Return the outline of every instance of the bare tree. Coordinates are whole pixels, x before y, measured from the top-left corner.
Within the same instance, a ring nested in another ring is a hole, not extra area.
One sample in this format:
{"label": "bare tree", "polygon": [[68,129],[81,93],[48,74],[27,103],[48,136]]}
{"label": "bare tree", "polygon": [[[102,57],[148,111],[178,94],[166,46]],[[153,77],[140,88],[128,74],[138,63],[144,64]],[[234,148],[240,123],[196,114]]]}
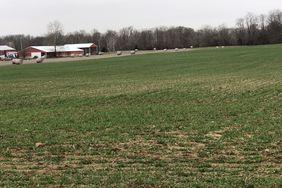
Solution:
{"label": "bare tree", "polygon": [[218,34],[216,29],[211,26],[205,26],[200,30],[198,32],[200,38],[199,39],[199,45],[200,47],[215,46],[219,45],[218,38]]}
{"label": "bare tree", "polygon": [[246,30],[247,28],[248,39],[248,43],[246,44],[252,45],[257,44],[258,35],[259,31],[259,24],[258,17],[255,15],[251,13],[249,13],[245,16]]}
{"label": "bare tree", "polygon": [[153,31],[149,30],[145,30],[141,31],[139,36],[138,39],[138,47],[139,49],[144,50],[153,49],[154,47],[154,40]]}
{"label": "bare tree", "polygon": [[108,50],[109,51],[116,51],[116,47],[117,37],[118,36],[117,32],[110,30],[108,30],[105,34],[104,36],[105,38]]}
{"label": "bare tree", "polygon": [[235,33],[236,33],[237,43],[239,45],[245,45],[247,42],[247,38],[246,40],[247,36],[246,31],[245,22],[244,18],[241,18],[237,19],[236,25],[237,27]]}
{"label": "bare tree", "polygon": [[233,30],[224,25],[220,25],[217,29],[218,36],[217,41],[218,45],[225,46],[229,46],[234,44],[235,43],[234,40]]}
{"label": "bare tree", "polygon": [[262,14],[258,16],[259,24],[259,31],[258,44],[267,44],[269,43],[267,30],[267,16],[263,14]]}
{"label": "bare tree", "polygon": [[281,43],[282,41],[282,11],[278,10],[273,10],[275,11],[271,11],[268,17],[267,21],[268,25],[267,28],[267,32],[269,37],[270,43]]}
{"label": "bare tree", "polygon": [[136,32],[132,26],[124,28],[123,28],[119,31],[119,35],[117,43],[118,43],[118,48],[121,50],[127,50],[134,49],[136,44],[136,36],[137,36]]}
{"label": "bare tree", "polygon": [[94,29],[93,29],[91,33],[92,41],[93,42],[97,45],[97,49],[96,49],[99,53],[101,50],[101,34],[98,30]]}
{"label": "bare tree", "polygon": [[59,38],[59,37],[63,35],[63,26],[61,22],[57,21],[52,21],[54,22],[50,22],[47,26],[48,35],[52,40],[53,38],[52,42],[54,46],[55,52],[55,58],[57,55],[57,46]]}

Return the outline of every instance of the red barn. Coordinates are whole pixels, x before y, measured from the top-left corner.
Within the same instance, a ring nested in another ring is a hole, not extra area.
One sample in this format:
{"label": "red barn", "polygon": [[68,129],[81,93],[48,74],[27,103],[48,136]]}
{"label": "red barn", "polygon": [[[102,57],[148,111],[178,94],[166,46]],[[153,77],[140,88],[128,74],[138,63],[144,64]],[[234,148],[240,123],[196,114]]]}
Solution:
{"label": "red barn", "polygon": [[[20,57],[29,58],[36,58],[41,57],[45,55],[47,55],[47,57],[55,57],[76,56],[83,55],[83,50],[79,49],[74,49],[66,48],[63,46],[57,46],[55,51],[55,47],[53,46],[31,46],[19,52]],[[55,53],[56,50],[56,55]]]}
{"label": "red barn", "polygon": [[[45,55],[47,55],[47,57],[60,57],[77,56],[81,56],[89,54],[94,54],[95,51],[97,46],[93,43],[87,43],[83,44],[69,44],[62,46],[56,46],[56,50],[54,46],[31,46],[23,50],[19,53],[20,57],[28,58],[32,58],[41,57]],[[55,50],[56,51],[56,55],[55,52]]]}
{"label": "red barn", "polygon": [[11,56],[15,57],[17,54],[16,50],[15,49],[5,45],[0,45],[0,58],[10,57]]}

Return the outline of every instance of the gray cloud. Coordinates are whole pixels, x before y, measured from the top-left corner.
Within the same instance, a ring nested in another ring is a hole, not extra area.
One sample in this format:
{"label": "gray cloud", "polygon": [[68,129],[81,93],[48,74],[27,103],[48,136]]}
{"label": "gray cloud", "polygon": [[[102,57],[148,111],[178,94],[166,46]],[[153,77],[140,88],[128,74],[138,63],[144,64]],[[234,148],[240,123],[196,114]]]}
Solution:
{"label": "gray cloud", "polygon": [[51,21],[58,20],[64,24],[65,33],[77,30],[82,30],[90,31],[94,28],[103,31],[110,29],[119,29],[126,26],[133,26],[138,29],[149,28],[160,26],[173,26],[180,25],[195,28],[199,28],[205,25],[216,25],[225,24],[229,26],[233,26],[237,18],[241,17],[250,12],[258,14],[264,13],[268,13],[268,11],[282,7],[282,1],[280,0],[195,0],[110,0],[32,0],[1,0],[1,12],[0,10],[1,24],[0,35],[17,34],[22,34],[42,35],[46,33],[46,25]]}

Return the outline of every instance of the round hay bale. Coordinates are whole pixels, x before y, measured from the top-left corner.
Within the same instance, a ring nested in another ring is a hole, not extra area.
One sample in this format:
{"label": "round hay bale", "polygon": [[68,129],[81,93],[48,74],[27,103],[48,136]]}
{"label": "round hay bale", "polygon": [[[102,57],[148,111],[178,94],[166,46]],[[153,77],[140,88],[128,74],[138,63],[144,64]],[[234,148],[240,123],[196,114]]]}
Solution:
{"label": "round hay bale", "polygon": [[47,57],[46,55],[44,56],[40,57],[42,58],[37,58],[36,61],[36,63],[43,63],[44,61]]}
{"label": "round hay bale", "polygon": [[130,54],[133,55],[137,52],[136,51],[132,51],[134,50],[130,51]]}
{"label": "round hay bale", "polygon": [[23,64],[23,59],[13,59],[12,62],[12,64],[14,64],[18,65]]}
{"label": "round hay bale", "polygon": [[117,55],[122,55],[122,51],[117,51]]}

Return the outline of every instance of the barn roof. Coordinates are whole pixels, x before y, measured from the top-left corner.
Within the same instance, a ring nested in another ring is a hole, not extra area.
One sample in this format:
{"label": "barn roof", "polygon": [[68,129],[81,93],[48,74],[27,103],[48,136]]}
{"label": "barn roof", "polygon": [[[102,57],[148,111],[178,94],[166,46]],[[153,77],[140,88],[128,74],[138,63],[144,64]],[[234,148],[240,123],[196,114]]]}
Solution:
{"label": "barn roof", "polygon": [[31,46],[32,48],[45,52],[54,52],[55,51],[54,46]]}
{"label": "barn roof", "polygon": [[[83,50],[70,46],[56,46],[56,51],[59,52],[79,52],[83,51]],[[53,46],[31,46],[32,48],[48,53],[55,52],[55,47]]]}
{"label": "barn roof", "polygon": [[[56,49],[57,52],[80,52],[84,51],[81,49],[86,48],[92,48],[97,46],[93,43],[81,43],[79,44],[67,44],[63,46],[57,46]],[[55,52],[55,47],[53,46],[30,46],[33,48],[41,51],[46,53],[50,53]]]}
{"label": "barn roof", "polygon": [[62,51],[68,52],[79,51],[84,51],[74,46],[71,46],[65,45],[63,46],[62,47]]}
{"label": "barn roof", "polygon": [[82,48],[88,48],[95,47],[97,46],[93,43],[82,43],[78,44],[67,44],[64,46],[68,46],[81,49]]}
{"label": "barn roof", "polygon": [[0,45],[0,51],[6,51],[10,50],[15,51],[15,49],[10,47],[6,45]]}

